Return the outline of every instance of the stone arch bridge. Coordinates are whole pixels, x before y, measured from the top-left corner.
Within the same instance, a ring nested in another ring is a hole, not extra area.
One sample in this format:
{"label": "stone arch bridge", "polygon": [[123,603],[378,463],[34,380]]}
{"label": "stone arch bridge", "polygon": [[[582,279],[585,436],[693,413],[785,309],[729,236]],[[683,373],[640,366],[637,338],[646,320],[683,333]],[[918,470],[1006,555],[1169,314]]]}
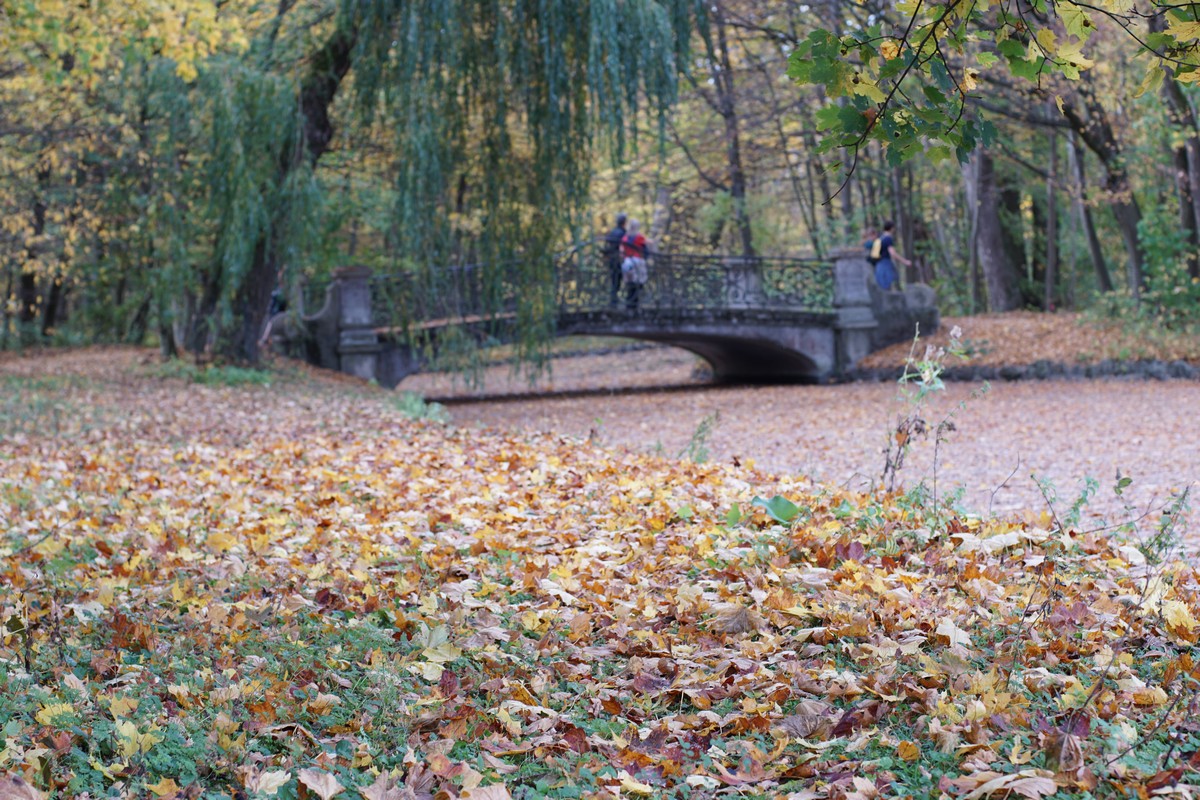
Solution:
{"label": "stone arch bridge", "polygon": [[[597,249],[578,249],[557,262],[553,291],[544,286],[538,302],[554,302],[553,334],[615,336],[673,345],[693,352],[710,363],[716,380],[728,382],[819,382],[847,374],[870,351],[911,338],[918,324],[924,333],[936,330],[939,320],[932,290],[920,284],[893,293],[879,291],[862,248],[837,251],[830,260],[749,258],[708,255],[655,254],[649,258],[649,278],[633,308],[622,293],[614,301],[608,266]],[[273,324],[275,346],[314,364],[352,374],[392,387],[417,370],[451,333],[496,342],[511,340],[521,320],[532,319],[528,292],[522,294],[512,269],[512,279],[483,267],[470,266],[442,269],[435,284],[420,286],[412,275],[376,276],[362,267],[342,268],[326,288],[321,309],[312,315],[299,314]]]}

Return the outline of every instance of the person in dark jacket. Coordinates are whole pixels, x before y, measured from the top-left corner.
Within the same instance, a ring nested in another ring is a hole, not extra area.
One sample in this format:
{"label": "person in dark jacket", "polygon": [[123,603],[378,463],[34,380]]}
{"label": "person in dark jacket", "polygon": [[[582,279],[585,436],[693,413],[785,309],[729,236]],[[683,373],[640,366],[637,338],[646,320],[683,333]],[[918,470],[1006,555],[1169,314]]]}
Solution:
{"label": "person in dark jacket", "polygon": [[617,307],[619,292],[622,279],[622,263],[621,244],[626,235],[626,217],[625,213],[619,213],[616,218],[616,226],[605,236],[602,251],[608,265],[610,278],[610,307]]}

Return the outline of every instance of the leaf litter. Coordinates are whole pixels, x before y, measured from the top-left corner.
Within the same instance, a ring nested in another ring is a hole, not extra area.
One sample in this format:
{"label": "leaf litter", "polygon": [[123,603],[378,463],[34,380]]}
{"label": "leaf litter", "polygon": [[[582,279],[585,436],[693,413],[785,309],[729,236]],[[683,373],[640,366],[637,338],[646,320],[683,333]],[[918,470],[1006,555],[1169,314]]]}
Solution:
{"label": "leaf litter", "polygon": [[[1110,532],[953,514],[903,495],[868,494],[733,466],[657,457],[558,435],[485,432],[405,419],[382,392],[301,372],[281,375],[268,387],[201,386],[151,375],[130,350],[42,357],[38,369],[71,380],[43,389],[51,400],[116,410],[42,436],[23,430],[7,436],[0,454],[0,509],[5,519],[0,661],[0,793],[6,796],[307,797],[585,797],[750,794],[803,798],[1083,796],[1103,784],[1128,791],[1186,792],[1200,769],[1196,649],[1200,633],[1200,582],[1193,566],[1143,551]],[[33,367],[22,360],[0,365],[10,375]]]}

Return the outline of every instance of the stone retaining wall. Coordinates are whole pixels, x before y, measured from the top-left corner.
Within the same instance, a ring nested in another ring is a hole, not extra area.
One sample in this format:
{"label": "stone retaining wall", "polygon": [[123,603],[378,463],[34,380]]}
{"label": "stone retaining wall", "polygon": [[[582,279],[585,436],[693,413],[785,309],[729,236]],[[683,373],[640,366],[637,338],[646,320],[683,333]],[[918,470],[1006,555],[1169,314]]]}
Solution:
{"label": "stone retaining wall", "polygon": [[[1089,364],[1067,364],[1059,362],[1041,361],[1026,365],[984,366],[963,365],[946,368],[942,375],[943,380],[961,382],[1037,380],[1057,379],[1074,380],[1104,379],[1157,380],[1200,380],[1200,367],[1181,360],[1167,362],[1160,360],[1128,361],[1105,360]],[[858,369],[848,372],[840,382],[882,382],[898,380],[904,372],[903,366],[882,368]]]}

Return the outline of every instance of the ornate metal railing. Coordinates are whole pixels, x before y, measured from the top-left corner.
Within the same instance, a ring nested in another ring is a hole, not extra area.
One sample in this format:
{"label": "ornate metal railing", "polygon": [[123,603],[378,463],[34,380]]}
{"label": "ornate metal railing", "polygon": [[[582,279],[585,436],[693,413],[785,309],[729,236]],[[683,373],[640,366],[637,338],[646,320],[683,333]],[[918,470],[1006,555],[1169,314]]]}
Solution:
{"label": "ornate metal railing", "polygon": [[[832,311],[833,273],[830,263],[812,259],[794,259],[670,253],[652,254],[647,259],[647,281],[638,293],[637,308],[649,313],[753,308],[779,310]],[[597,249],[590,248],[577,251],[559,264],[556,274],[556,299],[560,312],[590,312],[629,308],[628,285],[623,282],[614,301],[608,259]]]}
{"label": "ornate metal railing", "polygon": [[[530,290],[520,263],[451,266],[424,274],[400,273],[373,277],[370,283],[373,318],[378,326],[413,331],[466,324],[501,327],[536,311],[537,304],[554,302],[560,314],[603,312],[629,313],[628,284],[621,282],[615,295],[609,261],[598,246],[588,245],[564,253],[556,260],[552,298],[547,285]],[[699,254],[651,253],[647,265],[648,279],[638,293],[636,308],[643,315],[734,309],[749,309],[823,312],[832,310],[833,272],[830,263],[814,259],[752,258]],[[321,286],[309,286],[305,292],[306,310],[319,308]]]}

